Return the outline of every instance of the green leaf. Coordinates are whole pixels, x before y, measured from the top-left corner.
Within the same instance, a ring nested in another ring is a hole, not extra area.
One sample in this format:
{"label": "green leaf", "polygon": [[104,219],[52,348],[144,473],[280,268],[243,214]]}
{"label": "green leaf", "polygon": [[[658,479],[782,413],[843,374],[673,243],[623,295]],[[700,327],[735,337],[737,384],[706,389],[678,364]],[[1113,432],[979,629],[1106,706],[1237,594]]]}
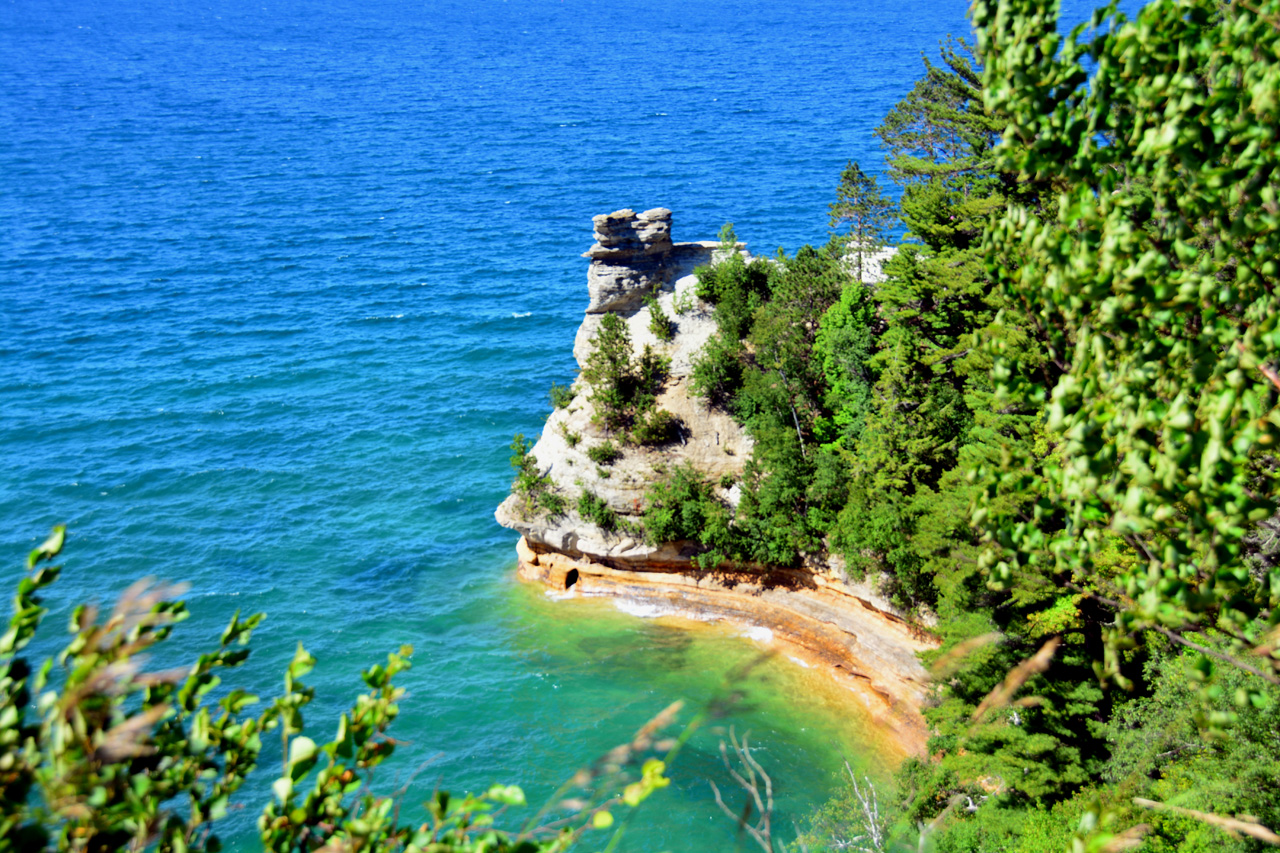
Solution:
{"label": "green leaf", "polygon": [[52,560],[60,553],[65,543],[66,531],[65,525],[58,525],[53,528],[51,535],[39,546],[29,553],[26,564],[28,570],[33,569],[37,563],[43,560]]}
{"label": "green leaf", "polygon": [[525,795],[521,788],[515,785],[494,785],[488,790],[487,795],[490,799],[503,804],[513,806],[522,806],[526,804]]}

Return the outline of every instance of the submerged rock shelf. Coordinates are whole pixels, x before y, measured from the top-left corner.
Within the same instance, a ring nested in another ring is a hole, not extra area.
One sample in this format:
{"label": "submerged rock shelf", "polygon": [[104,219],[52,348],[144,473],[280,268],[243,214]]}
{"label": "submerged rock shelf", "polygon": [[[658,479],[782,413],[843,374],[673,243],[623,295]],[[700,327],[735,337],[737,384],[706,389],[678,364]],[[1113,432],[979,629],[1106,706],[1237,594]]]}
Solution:
{"label": "submerged rock shelf", "polygon": [[744,626],[768,628],[772,647],[828,675],[830,679],[850,689],[903,754],[922,754],[928,733],[919,711],[927,686],[927,674],[915,656],[933,645],[872,593],[834,577],[803,570],[780,570],[764,574],[752,572],[697,572],[693,568],[656,564],[614,567],[585,556],[534,547],[522,537],[518,545],[520,578],[540,583],[562,595],[612,596],[659,606],[659,612],[702,620],[724,620]]}

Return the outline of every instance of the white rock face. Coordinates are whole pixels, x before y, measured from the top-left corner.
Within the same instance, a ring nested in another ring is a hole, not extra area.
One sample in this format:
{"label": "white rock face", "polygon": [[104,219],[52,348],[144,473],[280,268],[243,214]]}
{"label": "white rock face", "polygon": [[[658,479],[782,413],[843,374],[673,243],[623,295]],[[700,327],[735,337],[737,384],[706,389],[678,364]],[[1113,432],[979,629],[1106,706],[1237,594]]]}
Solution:
{"label": "white rock face", "polygon": [[[752,447],[751,440],[726,412],[710,409],[687,390],[694,360],[716,329],[712,307],[696,298],[694,268],[710,263],[718,242],[671,243],[669,210],[659,208],[638,215],[627,209],[594,219],[596,243],[585,255],[593,260],[587,277],[591,303],[575,338],[574,353],[580,367],[584,366],[604,312],[616,313],[625,320],[637,356],[647,344],[670,359],[670,374],[657,398],[657,406],[677,416],[684,425],[681,440],[658,448],[624,446],[613,437],[624,455],[610,466],[596,465],[586,451],[612,439],[591,422],[590,388],[580,381],[574,383],[575,398],[569,407],[552,412],[532,452],[558,492],[569,500],[570,511],[552,520],[541,514],[522,515],[519,497],[511,495],[495,512],[498,522],[519,531],[532,542],[566,553],[627,562],[687,562],[692,551],[678,543],[650,546],[624,532],[606,533],[576,513],[576,502],[585,490],[597,495],[621,518],[637,518],[643,512],[646,487],[676,465],[691,464],[714,483],[739,479]],[[651,314],[643,299],[657,286],[657,302],[676,327],[672,342],[662,342],[649,329]],[[741,490],[735,485],[720,489],[721,496],[735,505]]]}
{"label": "white rock face", "polygon": [[[692,272],[692,267],[702,264],[692,262],[700,257],[690,251],[684,267],[676,267],[675,272],[680,274],[671,285],[664,285],[655,298],[662,310],[675,324],[675,336],[671,342],[660,341],[649,329],[652,312],[642,303],[632,309],[613,311],[626,321],[634,350],[639,354],[647,344],[671,357],[671,375],[683,378],[691,373],[693,360],[716,330],[712,307],[695,297],[696,277]],[[599,328],[603,313],[587,313],[575,337],[573,351],[580,368],[584,367],[592,349],[591,341]],[[688,306],[684,314],[677,313],[676,304]],[[699,259],[704,263],[710,260],[710,249]],[[647,295],[650,291],[646,288],[642,294]]]}
{"label": "white rock face", "polygon": [[[742,497],[741,474],[753,448],[750,437],[726,412],[710,409],[688,389],[694,362],[716,330],[712,307],[697,300],[694,267],[712,262],[718,243],[672,243],[669,210],[655,209],[638,215],[627,209],[594,219],[597,243],[587,254],[590,303],[573,346],[580,367],[585,365],[604,314],[611,312],[625,320],[635,356],[648,345],[670,358],[670,373],[655,402],[683,423],[680,440],[661,447],[627,447],[592,423],[591,389],[579,378],[571,405],[552,412],[532,452],[555,492],[566,500],[567,512],[554,518],[541,511],[526,511],[519,496],[510,495],[494,513],[499,523],[524,535],[517,547],[521,576],[566,595],[612,595],[636,604],[642,614],[673,613],[697,619],[726,619],[742,624],[812,667],[821,667],[835,682],[851,686],[886,731],[894,733],[904,754],[923,754],[929,731],[919,712],[929,678],[915,654],[930,646],[869,582],[851,580],[840,558],[814,555],[795,568],[730,566],[714,574],[689,570],[699,547],[690,541],[650,545],[624,527],[643,513],[647,488],[678,465],[691,465],[712,483],[728,506],[736,508]],[[625,523],[608,533],[576,511],[584,492],[600,498]],[[648,329],[652,314],[643,299],[656,291],[657,303],[675,326],[674,340],[662,342]],[[593,463],[587,451],[611,440],[622,449],[621,457],[608,466]],[[869,283],[877,281],[886,252],[876,255]]]}

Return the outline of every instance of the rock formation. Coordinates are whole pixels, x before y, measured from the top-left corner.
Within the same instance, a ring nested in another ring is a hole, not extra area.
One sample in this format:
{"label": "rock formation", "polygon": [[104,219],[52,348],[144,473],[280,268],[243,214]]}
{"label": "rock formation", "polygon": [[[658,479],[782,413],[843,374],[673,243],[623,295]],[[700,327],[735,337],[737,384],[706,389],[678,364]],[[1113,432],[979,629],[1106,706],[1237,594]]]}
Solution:
{"label": "rock formation", "polygon": [[[738,478],[753,446],[749,437],[727,413],[710,409],[688,393],[693,359],[716,329],[711,306],[696,299],[694,268],[712,262],[717,242],[671,243],[669,210],[658,208],[638,215],[627,209],[594,218],[596,245],[585,255],[593,259],[588,273],[590,304],[575,340],[574,353],[580,367],[584,366],[605,305],[626,321],[635,351],[650,345],[670,358],[670,374],[657,399],[657,406],[677,416],[684,425],[680,442],[661,448],[625,447],[622,458],[607,467],[592,462],[586,452],[608,438],[592,421],[590,389],[580,380],[574,384],[575,398],[571,406],[552,412],[533,451],[540,468],[573,503],[585,488],[600,498],[622,518],[639,518],[646,488],[663,467],[689,462],[717,483],[724,477]],[[651,545],[624,534],[606,534],[571,510],[561,517],[522,516],[519,499],[512,495],[497,509],[498,522],[521,532],[532,545],[572,554],[589,554],[633,563],[667,562],[687,566],[690,560],[668,545]],[[659,341],[649,328],[651,314],[643,301],[657,287],[656,301],[676,326],[671,342]],[[735,502],[737,494],[724,489],[725,498]]]}
{"label": "rock formation", "polygon": [[[567,594],[624,596],[654,604],[672,613],[699,619],[727,619],[768,629],[789,654],[829,670],[831,677],[851,685],[878,720],[898,733],[903,752],[922,752],[926,731],[918,710],[926,690],[926,674],[914,655],[930,643],[868,585],[851,583],[838,561],[820,561],[800,569],[701,572],[695,568],[696,542],[650,543],[637,534],[604,531],[576,511],[577,500],[585,490],[600,499],[623,521],[639,522],[648,485],[676,465],[691,464],[719,488],[719,495],[736,507],[743,466],[751,454],[752,440],[727,412],[708,408],[688,387],[694,360],[716,328],[711,306],[696,299],[694,267],[714,262],[718,242],[672,243],[670,211],[660,208],[636,214],[629,209],[594,217],[596,243],[584,256],[592,260],[588,273],[589,306],[574,343],[575,358],[584,367],[603,314],[610,311],[625,319],[636,352],[647,344],[671,358],[670,374],[658,396],[657,406],[681,418],[681,440],[660,448],[624,447],[621,458],[606,467],[591,461],[587,451],[609,439],[592,421],[591,390],[579,378],[571,405],[553,411],[532,451],[540,471],[568,501],[569,510],[556,518],[527,510],[514,494],[495,511],[498,522],[523,534],[518,548],[521,576]],[[660,308],[676,323],[672,341],[660,342],[649,329],[650,313],[644,299],[654,292]]]}
{"label": "rock formation", "polygon": [[716,243],[673,243],[671,239],[671,210],[656,208],[637,214],[628,209],[593,217],[595,243],[583,256],[592,260],[588,271],[589,314],[635,310],[641,306],[645,295],[657,288],[670,284],[677,275],[690,271],[693,266],[707,261]]}

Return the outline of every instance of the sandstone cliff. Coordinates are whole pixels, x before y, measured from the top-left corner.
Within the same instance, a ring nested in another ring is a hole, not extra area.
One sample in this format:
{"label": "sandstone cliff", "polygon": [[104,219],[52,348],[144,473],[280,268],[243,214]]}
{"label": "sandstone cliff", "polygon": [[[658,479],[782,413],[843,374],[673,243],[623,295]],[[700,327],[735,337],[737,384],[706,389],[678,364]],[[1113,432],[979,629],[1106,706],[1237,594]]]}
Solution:
{"label": "sandstone cliff", "polygon": [[[575,358],[584,366],[603,314],[613,312],[625,320],[637,352],[647,343],[671,358],[670,372],[656,403],[682,420],[681,440],[660,448],[624,447],[622,457],[608,467],[595,464],[586,453],[608,439],[591,421],[590,389],[579,379],[572,404],[551,414],[532,452],[559,494],[568,498],[569,511],[555,518],[524,510],[518,496],[511,496],[495,511],[498,522],[523,534],[518,550],[521,576],[567,594],[624,596],[657,605],[666,612],[702,619],[728,619],[770,629],[774,643],[853,687],[873,715],[896,732],[903,751],[922,752],[926,732],[919,711],[928,679],[915,654],[929,645],[891,605],[866,584],[851,583],[837,560],[816,562],[801,569],[700,572],[693,566],[694,543],[651,543],[625,532],[607,533],[576,513],[577,496],[589,490],[625,521],[640,519],[647,485],[677,464],[691,464],[715,483],[738,481],[753,446],[750,437],[726,412],[710,408],[688,391],[693,361],[715,329],[712,307],[696,299],[694,267],[714,262],[719,245],[714,242],[675,243],[671,239],[671,212],[661,208],[637,214],[626,209],[594,218],[596,244],[587,251],[589,305],[574,343]],[[656,291],[658,304],[675,323],[675,337],[665,344],[651,333],[645,297]],[[719,487],[721,497],[736,507],[739,486]]]}

